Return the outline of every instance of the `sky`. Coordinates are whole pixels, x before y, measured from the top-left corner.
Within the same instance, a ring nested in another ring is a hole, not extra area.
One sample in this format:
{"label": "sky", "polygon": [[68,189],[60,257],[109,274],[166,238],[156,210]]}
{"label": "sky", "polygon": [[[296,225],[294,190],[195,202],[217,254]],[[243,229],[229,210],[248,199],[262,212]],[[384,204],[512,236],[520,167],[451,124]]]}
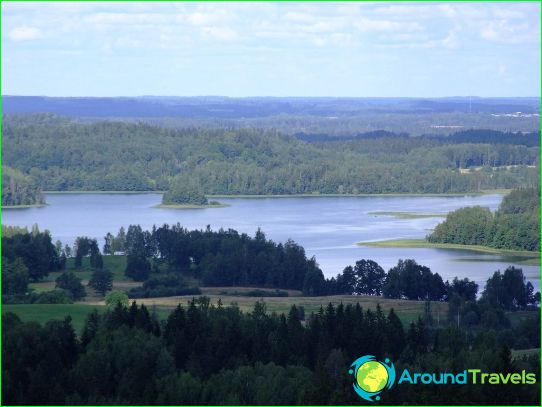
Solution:
{"label": "sky", "polygon": [[347,97],[540,96],[540,3],[499,2],[493,3],[413,3],[377,2],[254,2],[163,2],[2,2],[1,59],[2,95],[91,96],[195,96],[216,95],[236,97],[253,96],[326,96]]}

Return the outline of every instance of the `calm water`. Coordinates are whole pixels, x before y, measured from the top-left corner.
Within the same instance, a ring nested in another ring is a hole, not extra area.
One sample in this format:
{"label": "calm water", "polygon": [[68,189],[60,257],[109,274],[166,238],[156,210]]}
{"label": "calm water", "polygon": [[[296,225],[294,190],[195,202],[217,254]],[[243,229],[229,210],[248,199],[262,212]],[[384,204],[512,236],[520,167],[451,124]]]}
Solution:
{"label": "calm water", "polygon": [[[427,213],[444,213],[461,207],[477,205],[496,209],[502,199],[501,195],[450,197],[330,197],[247,199],[219,199],[232,206],[221,208],[182,210],[152,208],[162,200],[160,194],[72,194],[58,195],[52,194],[45,197],[49,205],[43,208],[17,209],[2,210],[2,223],[7,225],[30,226],[35,223],[51,231],[54,240],[59,239],[64,243],[72,244],[76,236],[84,235],[98,238],[103,246],[103,237],[108,232],[116,234],[121,225],[140,224],[145,230],[155,225],[179,223],[190,229],[210,226],[214,229],[231,228],[253,235],[259,226],[268,237],[278,242],[282,242],[290,238],[302,245],[309,256],[315,256],[325,275],[329,277],[337,274],[346,266],[362,258],[375,260],[386,270],[396,264],[398,259],[413,258],[419,263],[428,266],[447,280],[455,276],[473,279],[482,285],[497,268],[502,270],[519,259],[504,256],[483,254],[467,251],[435,249],[377,248],[355,246],[355,242],[407,238],[422,238],[443,218],[399,219],[388,216],[376,216],[369,212],[380,211],[401,211]],[[521,266],[528,279],[539,289],[539,272],[537,266]]]}

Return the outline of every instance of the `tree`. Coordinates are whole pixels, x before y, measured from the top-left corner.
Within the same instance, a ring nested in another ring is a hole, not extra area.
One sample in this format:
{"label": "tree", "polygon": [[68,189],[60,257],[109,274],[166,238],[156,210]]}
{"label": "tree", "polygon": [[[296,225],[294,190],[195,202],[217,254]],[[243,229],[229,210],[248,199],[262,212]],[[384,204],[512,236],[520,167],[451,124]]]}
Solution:
{"label": "tree", "polygon": [[529,301],[529,288],[526,284],[522,269],[510,266],[503,273],[497,271],[487,280],[485,288],[482,294],[482,298],[497,307],[501,307],[506,310],[510,310],[525,309]]}
{"label": "tree", "polygon": [[2,295],[22,294],[26,293],[28,289],[28,284],[29,276],[28,269],[24,263],[23,259],[18,257],[11,261],[3,257],[2,260]]}
{"label": "tree", "polygon": [[68,271],[61,274],[56,280],[56,288],[64,289],[69,292],[74,300],[80,299],[86,296],[85,289],[80,280],[72,271]]}
{"label": "tree", "polygon": [[375,261],[362,259],[356,262],[354,269],[357,279],[355,291],[357,294],[374,295],[380,295],[381,293],[385,278],[385,272]]}
{"label": "tree", "polygon": [[139,253],[132,253],[127,255],[127,263],[125,271],[125,275],[130,278],[136,281],[143,281],[147,280],[151,271],[151,265],[147,258],[143,255]]}
{"label": "tree", "polygon": [[446,284],[447,298],[450,298],[453,294],[460,296],[465,301],[475,301],[478,290],[478,285],[474,281],[470,281],[467,277],[461,280],[455,277],[451,284],[447,281]]}
{"label": "tree", "polygon": [[112,288],[113,274],[106,269],[98,269],[93,272],[90,280],[89,281],[88,286],[92,288],[97,292],[103,296],[105,296],[106,292],[111,290]]}
{"label": "tree", "polygon": [[123,291],[115,290],[107,294],[105,301],[107,306],[110,308],[114,308],[115,307],[119,304],[124,307],[127,307],[129,304],[129,300],[128,295]]}
{"label": "tree", "polygon": [[113,249],[113,242],[115,238],[114,237],[111,233],[108,232],[104,238],[105,242],[104,244],[103,251],[104,255],[110,254],[108,255],[110,255],[114,254]]}

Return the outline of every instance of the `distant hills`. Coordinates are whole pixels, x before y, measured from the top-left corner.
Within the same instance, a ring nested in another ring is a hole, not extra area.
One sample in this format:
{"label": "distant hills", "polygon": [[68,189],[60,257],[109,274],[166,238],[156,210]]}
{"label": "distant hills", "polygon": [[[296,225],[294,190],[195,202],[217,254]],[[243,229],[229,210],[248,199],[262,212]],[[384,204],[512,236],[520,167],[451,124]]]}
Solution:
{"label": "distant hills", "polygon": [[36,113],[48,112],[70,117],[121,118],[145,117],[152,118],[221,118],[225,119],[258,118],[281,115],[307,115],[331,118],[373,113],[489,113],[500,114],[521,112],[527,114],[539,114],[540,98],[489,98],[461,97],[439,98],[317,98],[295,97],[261,97],[239,98],[217,97],[156,97],[152,96],[134,97],[55,97],[33,96],[2,96],[3,112],[7,114]]}

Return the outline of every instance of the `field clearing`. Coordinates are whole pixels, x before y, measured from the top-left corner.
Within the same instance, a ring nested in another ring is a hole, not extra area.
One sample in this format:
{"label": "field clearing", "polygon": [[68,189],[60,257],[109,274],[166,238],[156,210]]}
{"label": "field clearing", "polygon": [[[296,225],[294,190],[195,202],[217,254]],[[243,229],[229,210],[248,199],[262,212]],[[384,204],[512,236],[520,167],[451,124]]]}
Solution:
{"label": "field clearing", "polygon": [[[288,313],[292,305],[303,306],[307,315],[313,312],[318,312],[321,306],[325,308],[330,302],[335,306],[341,304],[353,304],[360,303],[364,310],[376,310],[378,303],[386,314],[392,307],[404,323],[409,323],[417,319],[424,311],[424,301],[416,301],[389,299],[379,297],[342,295],[317,297],[269,297],[263,298],[220,295],[207,295],[210,299],[212,304],[217,305],[219,298],[224,306],[235,304],[244,312],[249,312],[253,310],[255,302],[259,300],[264,300],[268,312]],[[142,303],[150,307],[155,307],[159,309],[172,309],[180,304],[185,306],[196,296],[177,296],[173,297],[165,297],[138,299],[136,303]],[[441,302],[432,302],[432,311],[435,319],[446,318],[448,304]],[[96,306],[104,306],[104,301],[89,302],[87,303]]]}
{"label": "field clearing", "polygon": [[[104,255],[103,257],[104,268],[112,272],[114,281],[125,281],[129,282],[133,280],[126,277],[124,273],[126,266],[126,256],[122,255]],[[80,269],[76,269],[74,265],[76,259],[72,258],[67,259],[66,267],[66,271],[73,271],[77,277],[87,281],[90,279],[92,272],[90,265],[90,259],[86,257],[82,259],[82,266]],[[43,281],[35,284],[41,284],[44,282],[54,282],[64,271],[51,272]]]}
{"label": "field clearing", "polygon": [[499,249],[486,246],[476,245],[468,245],[445,243],[431,243],[423,239],[397,239],[393,240],[374,241],[362,242],[358,242],[357,245],[362,246],[390,248],[430,248],[474,251],[484,253],[508,255],[512,256],[523,257],[530,262],[536,261],[536,264],[539,264],[540,252],[536,251],[527,251],[503,249]]}
{"label": "field clearing", "polygon": [[[355,296],[345,296],[307,297],[269,297],[263,299],[269,313],[287,313],[293,304],[304,306],[307,317],[312,312],[317,312],[322,307],[326,307],[330,302],[334,305],[360,303],[364,310],[370,309],[375,310],[378,303],[386,314],[392,307],[403,323],[407,324],[415,320],[424,312],[424,301],[391,300],[379,297]],[[32,321],[43,324],[52,319],[63,320],[66,316],[70,316],[76,333],[80,334],[85,322],[87,315],[95,309],[103,313],[106,309],[104,300],[96,300],[71,304],[7,304],[2,306],[2,313],[11,312],[16,314],[24,321]],[[139,299],[135,301],[139,304],[144,304],[161,319],[166,319],[170,312],[179,304],[186,306],[195,296],[179,296],[173,297]],[[224,306],[235,304],[244,312],[251,312],[256,301],[263,300],[253,297],[240,297],[213,295],[209,295],[212,304],[216,305],[220,298]],[[433,302],[432,307],[433,316],[435,320],[445,320],[448,304]]]}

